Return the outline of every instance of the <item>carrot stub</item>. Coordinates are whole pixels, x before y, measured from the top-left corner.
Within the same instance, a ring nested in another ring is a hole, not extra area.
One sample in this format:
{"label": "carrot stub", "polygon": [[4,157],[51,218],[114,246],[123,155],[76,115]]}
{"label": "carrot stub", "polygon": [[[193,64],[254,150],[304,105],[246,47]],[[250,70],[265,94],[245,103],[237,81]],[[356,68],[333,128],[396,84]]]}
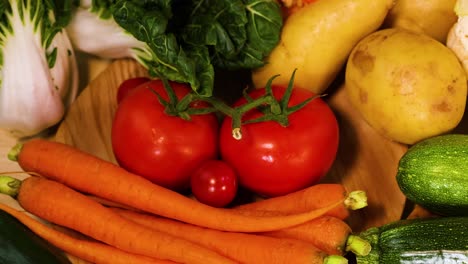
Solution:
{"label": "carrot stub", "polygon": [[342,219],[346,219],[349,215],[351,210],[356,210],[367,206],[367,200],[366,193],[362,191],[354,191],[349,194],[342,184],[330,183],[324,184],[317,184],[295,192],[285,195],[261,200],[237,206],[238,209],[252,210],[273,211],[277,211],[285,213],[300,213],[321,208],[336,201],[342,200],[342,203],[326,213],[326,215],[333,216]]}
{"label": "carrot stub", "polygon": [[319,249],[330,255],[344,255],[348,250],[358,255],[367,255],[370,250],[370,244],[356,236],[353,235],[351,227],[341,219],[331,216],[325,215],[303,224],[284,229],[261,233],[261,234],[274,237],[296,239],[308,242],[314,245]]}
{"label": "carrot stub", "polygon": [[17,160],[20,166],[24,171],[37,173],[45,177],[62,183],[74,189],[147,212],[204,227],[227,231],[248,232],[260,232],[276,230],[304,223],[324,214],[343,203],[344,198],[332,202],[318,209],[305,212],[285,215],[268,215],[251,213],[246,214],[241,210],[211,207],[173,191],[154,184],[140,176],[133,174],[114,164],[65,144],[37,138],[28,141],[20,145],[11,152],[10,159]]}

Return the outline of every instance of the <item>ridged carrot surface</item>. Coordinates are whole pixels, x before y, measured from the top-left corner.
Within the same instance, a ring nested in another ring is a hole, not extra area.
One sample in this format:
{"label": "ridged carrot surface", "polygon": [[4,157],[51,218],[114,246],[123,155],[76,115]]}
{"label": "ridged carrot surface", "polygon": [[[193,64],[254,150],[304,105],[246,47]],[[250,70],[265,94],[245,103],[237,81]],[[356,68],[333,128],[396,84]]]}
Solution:
{"label": "ridged carrot surface", "polygon": [[102,243],[94,241],[75,238],[52,228],[15,209],[1,203],[0,204],[0,210],[3,210],[14,217],[39,236],[58,248],[70,254],[83,260],[98,264],[171,264],[175,264],[175,262],[163,260],[159,260],[152,258],[130,253]]}
{"label": "ridged carrot surface", "polygon": [[257,214],[253,213],[245,214],[243,210],[216,208],[205,205],[178,193],[154,184],[140,176],[133,174],[110,162],[98,158],[68,145],[43,139],[32,139],[23,144],[17,157],[19,164],[25,171],[34,172],[62,183],[74,189],[141,210],[162,216],[205,227],[227,231],[250,232],[259,232],[276,230],[300,224],[316,218],[341,205],[345,199],[335,200],[319,208],[301,213],[274,215]]}
{"label": "ridged carrot surface", "polygon": [[234,232],[228,232],[204,228],[169,219],[122,209],[113,209],[119,214],[129,219],[145,226],[159,231],[163,231],[175,236],[183,238],[202,245],[239,262],[244,263],[268,264],[293,263],[322,263],[327,254],[310,243],[295,239],[271,237],[266,236]]}
{"label": "ridged carrot surface", "polygon": [[224,263],[229,264],[238,263],[213,251],[186,240],[144,227],[122,217],[110,209],[98,203],[84,195],[58,182],[37,177],[29,177],[23,181],[17,199],[20,205],[27,211],[50,222],[79,232],[92,238],[128,252],[135,254],[182,263],[197,264],[195,263],[206,264],[210,263],[219,264]]}

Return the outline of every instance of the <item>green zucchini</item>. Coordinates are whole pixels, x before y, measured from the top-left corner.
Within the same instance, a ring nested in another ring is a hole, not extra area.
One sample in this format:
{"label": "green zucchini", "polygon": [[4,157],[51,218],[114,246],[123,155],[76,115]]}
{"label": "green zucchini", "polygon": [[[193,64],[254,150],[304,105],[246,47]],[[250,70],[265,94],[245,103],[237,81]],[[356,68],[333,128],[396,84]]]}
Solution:
{"label": "green zucchini", "polygon": [[372,247],[371,252],[366,256],[356,256],[357,264],[375,264],[412,263],[416,264],[433,263],[443,263],[464,264],[468,263],[468,217],[439,217],[435,218],[404,220],[396,221],[380,227],[371,228],[358,235],[368,241]]}
{"label": "green zucchini", "polygon": [[438,136],[424,140],[410,147],[400,160],[396,179],[401,190],[406,197],[411,201],[435,213],[448,216],[468,216],[468,135],[456,134],[449,134]]}
{"label": "green zucchini", "polygon": [[0,264],[71,264],[71,261],[67,258],[63,252],[54,247],[49,243],[34,233],[15,218],[4,211],[0,209]]}

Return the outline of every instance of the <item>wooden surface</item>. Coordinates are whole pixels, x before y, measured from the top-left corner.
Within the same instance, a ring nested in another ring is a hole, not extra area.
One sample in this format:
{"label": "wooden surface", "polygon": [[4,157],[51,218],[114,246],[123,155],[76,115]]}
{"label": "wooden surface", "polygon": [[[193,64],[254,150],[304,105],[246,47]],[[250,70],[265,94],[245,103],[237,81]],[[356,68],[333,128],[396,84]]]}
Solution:
{"label": "wooden surface", "polygon": [[[341,141],[338,157],[330,173],[324,180],[328,182],[343,182],[349,190],[363,189],[368,193],[369,201],[369,207],[353,213],[349,220],[354,230],[358,231],[368,227],[382,224],[400,218],[404,203],[404,198],[395,181],[395,176],[398,160],[405,151],[406,147],[389,141],[374,132],[347,103],[346,96],[343,89],[339,88],[329,98],[330,102],[336,113],[340,123]],[[115,162],[110,143],[110,133],[113,114],[116,109],[116,90],[120,82],[127,78],[146,75],[146,71],[132,60],[119,60],[110,65],[107,69],[94,79],[82,93],[73,106],[57,131],[55,140],[66,143],[110,161]]]}
{"label": "wooden surface", "polygon": [[374,226],[378,226],[400,218],[405,204],[405,198],[398,186],[395,178],[397,171],[399,158],[407,151],[407,146],[393,142],[381,136],[363,120],[357,111],[353,109],[347,100],[345,91],[342,86],[332,96],[329,102],[335,111],[340,124],[340,144],[337,158],[329,174],[325,180],[329,182],[341,182],[350,190],[358,189],[366,191],[368,198],[368,207],[354,212],[350,215],[349,222],[354,231],[359,231]]}
{"label": "wooden surface", "polygon": [[142,76],[147,76],[147,71],[132,60],[118,60],[113,63],[103,72],[92,81],[86,89],[84,89],[74,104],[70,109],[66,117],[62,122],[55,135],[57,141],[66,143],[104,159],[109,160],[115,163],[115,159],[112,152],[110,138],[110,132],[112,124],[112,119],[117,106],[116,99],[117,88],[122,81],[131,77]]}

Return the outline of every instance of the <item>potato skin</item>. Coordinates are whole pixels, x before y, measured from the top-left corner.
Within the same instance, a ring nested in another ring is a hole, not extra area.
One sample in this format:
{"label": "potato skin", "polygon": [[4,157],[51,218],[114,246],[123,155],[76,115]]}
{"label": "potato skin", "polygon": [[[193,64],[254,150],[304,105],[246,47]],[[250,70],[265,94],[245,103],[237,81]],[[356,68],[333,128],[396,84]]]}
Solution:
{"label": "potato skin", "polygon": [[456,0],[396,0],[396,4],[392,8],[385,19],[384,26],[387,27],[397,27],[414,31],[420,33],[424,33],[445,44],[449,32],[452,26],[454,25],[458,18],[454,11]]}
{"label": "potato skin", "polygon": [[296,11],[287,18],[282,29],[280,42],[266,59],[266,65],[253,71],[252,76],[253,85],[257,88],[263,87],[272,76],[279,74],[281,75],[273,80],[273,84],[287,85],[293,72],[296,68],[295,85],[308,89],[316,93],[323,93],[343,68],[352,49],[357,42],[380,27],[393,4],[393,0],[323,0],[308,5]]}
{"label": "potato skin", "polygon": [[345,88],[348,97],[353,106],[359,111],[367,122],[381,134],[395,141],[406,144],[413,144],[423,139],[448,132],[455,128],[461,120],[465,109],[467,94],[467,80],[463,67],[452,51],[442,44],[429,36],[397,28],[380,30],[371,34],[358,43],[351,53],[346,67],[345,80]]}

